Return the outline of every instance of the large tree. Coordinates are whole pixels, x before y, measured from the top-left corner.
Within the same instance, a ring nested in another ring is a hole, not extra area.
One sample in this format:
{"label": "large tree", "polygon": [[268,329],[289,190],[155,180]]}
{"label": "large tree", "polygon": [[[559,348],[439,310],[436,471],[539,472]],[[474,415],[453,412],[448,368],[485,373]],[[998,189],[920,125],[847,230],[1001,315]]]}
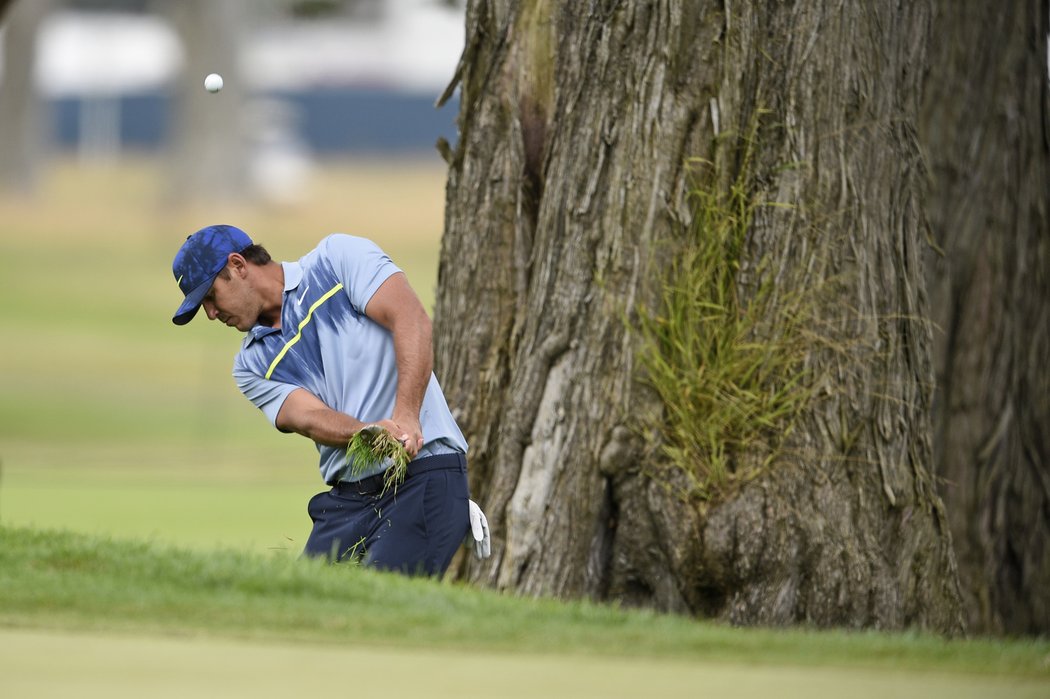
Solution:
{"label": "large tree", "polygon": [[932,179],[929,217],[936,246],[930,253],[931,303],[939,330],[935,336],[937,384],[935,447],[937,469],[955,541],[970,628],[986,632],[1045,633],[1050,630],[1050,369],[1046,366],[1050,351],[1050,94],[1047,69],[1048,4],[1043,0],[961,4],[939,0],[931,39],[930,68],[922,115],[922,138],[930,158]]}
{"label": "large tree", "polygon": [[[557,4],[547,0],[472,0],[467,7],[467,44],[454,81],[461,91],[458,141],[451,150],[435,324],[437,368],[471,444],[472,490],[487,509],[495,533],[493,558],[464,570],[474,580],[527,594],[585,596],[708,615],[738,623],[797,623],[892,628],[914,625],[953,632],[961,627],[958,584],[949,531],[930,476],[931,337],[923,276],[923,163],[915,133],[930,11],[929,3],[762,3],[704,0],[628,0]],[[680,395],[657,375],[662,364],[682,372]],[[721,368],[715,383],[702,383],[709,366],[690,357],[707,357]],[[762,402],[775,395],[793,396],[784,406]],[[751,423],[759,427],[743,434],[724,427]],[[737,408],[762,420],[732,420]]]}

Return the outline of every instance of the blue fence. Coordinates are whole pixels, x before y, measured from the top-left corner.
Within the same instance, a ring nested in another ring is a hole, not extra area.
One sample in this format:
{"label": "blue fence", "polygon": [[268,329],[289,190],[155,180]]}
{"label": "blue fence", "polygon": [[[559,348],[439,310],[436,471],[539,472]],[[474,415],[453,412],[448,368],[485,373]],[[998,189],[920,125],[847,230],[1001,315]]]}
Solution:
{"label": "blue fence", "polygon": [[[296,135],[316,154],[406,153],[433,150],[435,142],[442,136],[453,144],[456,140],[455,121],[459,107],[457,94],[440,109],[435,108],[436,95],[409,94],[373,89],[330,88],[299,92],[268,93],[259,97],[274,98],[293,110]],[[173,98],[164,94],[132,94],[114,98],[108,108],[116,147],[140,150],[160,149],[165,145],[171,129]],[[61,98],[50,102],[55,142],[62,148],[77,148],[84,136],[87,111],[99,109],[97,103],[75,98]]]}

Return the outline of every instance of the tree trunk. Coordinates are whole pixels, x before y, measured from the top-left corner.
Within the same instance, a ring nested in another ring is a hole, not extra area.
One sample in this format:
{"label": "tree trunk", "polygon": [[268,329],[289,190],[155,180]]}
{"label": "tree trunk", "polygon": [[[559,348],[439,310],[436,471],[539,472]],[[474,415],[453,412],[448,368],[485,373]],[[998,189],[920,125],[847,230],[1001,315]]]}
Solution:
{"label": "tree trunk", "polygon": [[0,18],[4,20],[3,69],[0,84],[0,188],[20,194],[31,194],[36,188],[45,155],[44,106],[35,82],[37,43],[40,26],[51,9],[51,0],[24,0],[7,9],[8,2],[0,4]]}
{"label": "tree trunk", "polygon": [[[958,591],[949,533],[929,476],[930,341],[922,274],[922,164],[914,133],[929,16],[927,4],[880,1],[870,6],[661,0],[588,3],[586,7],[542,1],[476,1],[467,6],[467,47],[456,75],[462,91],[458,143],[451,153],[435,324],[436,366],[471,444],[472,490],[494,525],[493,558],[463,571],[471,579],[522,593],[610,599],[743,623],[960,630]],[[737,465],[770,463],[720,497],[703,500],[687,496],[692,475],[669,466],[660,449],[662,423],[650,416],[668,414],[641,369],[639,317],[658,314],[669,263],[685,249],[694,217],[692,157],[714,163],[714,174],[699,185],[718,192],[746,179],[749,199],[791,206],[759,206],[742,250],[738,292],[745,303],[764,275],[822,290],[814,302],[817,336],[804,357],[819,391],[780,450],[759,439],[732,455]],[[746,173],[740,139],[756,121],[762,125],[746,150],[753,153]]]}
{"label": "tree trunk", "polygon": [[922,116],[923,140],[930,157],[933,184],[928,216],[939,253],[930,255],[929,272],[933,318],[939,327],[934,352],[938,390],[935,414],[935,464],[955,541],[968,621],[973,630],[997,633],[1047,633],[1050,629],[1050,383],[1047,360],[1050,355],[1050,103],[1047,68],[1048,7],[1045,0],[960,5],[942,0],[937,5],[928,83]]}
{"label": "tree trunk", "polygon": [[[164,5],[185,46],[186,64],[176,89],[175,108],[167,199],[170,203],[235,201],[246,196],[248,187],[246,124],[244,118],[245,87],[239,68],[239,47],[245,21],[243,0],[184,0]],[[218,94],[208,93],[202,85],[207,74],[215,72],[223,76],[224,86]]]}
{"label": "tree trunk", "polygon": [[0,21],[4,21],[3,20],[9,8],[13,4],[13,0],[0,0]]}

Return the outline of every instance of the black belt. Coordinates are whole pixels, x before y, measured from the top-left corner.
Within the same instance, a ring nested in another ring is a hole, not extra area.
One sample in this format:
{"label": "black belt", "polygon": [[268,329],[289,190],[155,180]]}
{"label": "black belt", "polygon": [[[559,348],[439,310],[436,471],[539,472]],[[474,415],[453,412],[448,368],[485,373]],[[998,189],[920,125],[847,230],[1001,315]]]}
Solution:
{"label": "black belt", "polygon": [[[408,464],[405,478],[407,479],[424,472],[445,469],[465,469],[466,465],[465,454],[457,453],[442,454],[416,459]],[[332,490],[338,495],[376,495],[383,491],[385,472],[353,481],[342,481],[332,484]]]}

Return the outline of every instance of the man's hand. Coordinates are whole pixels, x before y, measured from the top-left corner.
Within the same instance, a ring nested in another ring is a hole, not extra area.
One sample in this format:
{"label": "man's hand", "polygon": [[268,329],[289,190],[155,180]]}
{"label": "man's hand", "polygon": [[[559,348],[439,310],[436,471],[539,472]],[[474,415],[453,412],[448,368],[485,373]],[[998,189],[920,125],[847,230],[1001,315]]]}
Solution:
{"label": "man's hand", "polygon": [[422,437],[413,438],[411,428],[406,429],[404,425],[391,419],[385,419],[364,427],[363,429],[379,427],[385,429],[397,441],[404,447],[409,456],[410,460],[415,458],[422,445]]}
{"label": "man's hand", "polygon": [[486,516],[480,508],[473,500],[469,500],[469,515],[471,531],[475,556],[480,560],[488,558],[491,552],[489,527]]}
{"label": "man's hand", "polygon": [[390,429],[391,433],[402,443],[412,459],[416,457],[424,442],[418,415],[400,416],[395,414],[390,420],[386,420],[381,424],[391,423],[395,429]]}

